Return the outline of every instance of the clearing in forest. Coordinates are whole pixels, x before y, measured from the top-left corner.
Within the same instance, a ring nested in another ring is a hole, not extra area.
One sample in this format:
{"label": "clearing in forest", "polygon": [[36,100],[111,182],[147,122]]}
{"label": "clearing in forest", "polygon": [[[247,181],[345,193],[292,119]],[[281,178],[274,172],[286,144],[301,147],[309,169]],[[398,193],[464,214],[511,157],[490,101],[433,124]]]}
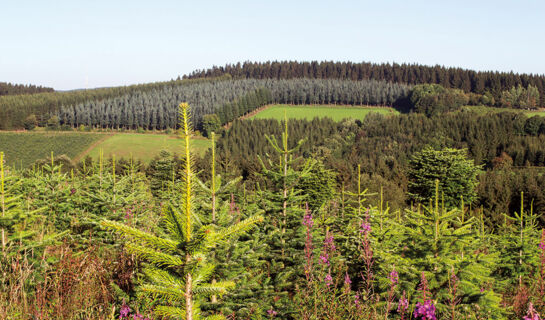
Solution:
{"label": "clearing in forest", "polygon": [[352,106],[340,105],[336,106],[332,105],[291,105],[279,104],[268,107],[248,119],[275,119],[282,120],[284,117],[284,112],[286,112],[288,118],[295,119],[304,119],[311,120],[316,117],[321,118],[329,117],[335,121],[340,121],[345,118],[364,119],[369,113],[373,112],[383,114],[396,115],[400,113],[393,108],[387,107],[359,106]]}
{"label": "clearing in forest", "polygon": [[536,115],[541,116],[545,116],[545,110],[542,109],[538,110],[528,110],[512,108],[493,107],[483,106],[465,106],[461,109],[468,110],[481,114],[495,113],[506,112],[511,112],[524,113],[526,116],[531,117]]}
{"label": "clearing in forest", "polygon": [[[149,162],[163,150],[167,150],[171,153],[181,155],[182,145],[182,141],[177,135],[155,134],[119,133],[106,139],[79,156],[80,159],[88,155],[95,159],[99,156],[100,149],[102,149],[105,158],[110,158],[114,153],[117,159],[122,158],[130,158],[131,156],[144,162]],[[205,138],[195,137],[192,141],[192,146],[195,152],[202,155],[210,146],[210,140]]]}

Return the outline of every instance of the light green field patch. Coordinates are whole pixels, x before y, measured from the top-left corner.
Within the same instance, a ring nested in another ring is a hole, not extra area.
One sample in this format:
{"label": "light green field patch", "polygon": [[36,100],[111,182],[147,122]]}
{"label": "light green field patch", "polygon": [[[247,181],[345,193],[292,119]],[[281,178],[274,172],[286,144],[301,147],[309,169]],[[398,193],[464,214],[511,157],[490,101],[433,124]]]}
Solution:
{"label": "light green field patch", "polygon": [[525,114],[529,117],[536,116],[536,115],[538,116],[545,117],[545,111],[541,110],[537,110],[533,111],[525,111]]}
{"label": "light green field patch", "polygon": [[88,148],[94,143],[105,137],[105,134],[93,133],[61,132],[0,132],[0,151],[4,151],[6,158],[6,163],[17,168],[26,168],[32,165],[36,160],[50,157],[52,151],[55,157],[63,154],[72,159]]}
{"label": "light green field patch", "polygon": [[363,119],[371,112],[390,115],[396,115],[400,113],[396,110],[388,107],[373,107],[351,106],[316,105],[299,105],[295,106],[291,105],[273,105],[249,118],[252,119],[274,119],[283,120],[285,111],[288,118],[297,119],[304,119],[311,120],[316,117],[321,118],[329,117],[335,121],[340,121],[346,118]]}
{"label": "light green field patch", "polygon": [[481,114],[496,113],[505,112],[509,112],[524,113],[526,116],[531,117],[536,115],[539,116],[545,116],[545,111],[543,110],[526,110],[506,108],[499,107],[477,106],[465,106],[461,108],[464,109],[472,111]]}
{"label": "light green field patch", "polygon": [[[82,156],[89,155],[97,160],[101,148],[106,159],[115,154],[116,158],[128,158],[132,157],[147,162],[151,160],[163,150],[167,150],[171,153],[181,154],[183,144],[183,140],[176,136],[160,134],[153,134],[119,133],[103,141],[90,150],[88,153]],[[202,138],[192,138],[191,143],[193,152],[202,155],[211,145],[210,140]]]}

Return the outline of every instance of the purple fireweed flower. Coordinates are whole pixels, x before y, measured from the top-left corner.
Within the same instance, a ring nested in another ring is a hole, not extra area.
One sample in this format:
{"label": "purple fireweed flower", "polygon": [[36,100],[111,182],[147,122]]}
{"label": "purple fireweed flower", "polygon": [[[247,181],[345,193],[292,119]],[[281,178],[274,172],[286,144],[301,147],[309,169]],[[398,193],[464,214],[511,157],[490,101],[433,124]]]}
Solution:
{"label": "purple fireweed flower", "polygon": [[311,214],[309,213],[305,215],[303,219],[303,225],[305,225],[309,229],[313,227],[313,219]]}
{"label": "purple fireweed flower", "polygon": [[327,235],[324,241],[324,246],[331,251],[335,251],[336,248],[334,243],[334,239],[332,235],[329,235],[328,237]]}
{"label": "purple fireweed flower", "polygon": [[396,285],[398,282],[399,277],[397,272],[394,267],[392,271],[389,275],[388,278],[390,281],[392,285]]}
{"label": "purple fireweed flower", "polygon": [[367,221],[363,221],[360,225],[360,233],[364,233],[366,234],[371,232],[371,226]]}
{"label": "purple fireweed flower", "polygon": [[268,311],[267,309],[267,314],[268,312],[269,316],[273,317],[277,315],[277,312],[275,310],[271,309],[269,309]]}
{"label": "purple fireweed flower", "polygon": [[327,265],[331,264],[329,262],[329,257],[327,253],[323,253],[325,254],[320,255],[320,257],[319,257],[322,264],[326,265],[327,263]]}
{"label": "purple fireweed flower", "polygon": [[534,308],[532,303],[530,301],[527,315],[523,317],[523,320],[542,320],[542,319],[539,314]]}
{"label": "purple fireweed flower", "polygon": [[406,298],[406,294],[404,290],[402,296],[400,299],[398,303],[398,307],[397,312],[401,314],[404,314],[407,310],[409,306],[408,299]]}
{"label": "purple fireweed flower", "polygon": [[539,247],[541,250],[545,251],[545,242],[541,241],[543,242],[540,242]]}
{"label": "purple fireweed flower", "polygon": [[352,282],[348,274],[349,273],[345,273],[345,276],[344,281],[345,285],[346,285],[350,286]]}
{"label": "purple fireweed flower", "polygon": [[330,286],[332,284],[333,280],[331,274],[330,275],[329,273],[325,276],[324,281],[326,285],[326,286]]}
{"label": "purple fireweed flower", "polygon": [[424,303],[417,303],[413,314],[416,319],[435,320],[436,320],[436,314],[435,316],[436,309],[435,305],[429,300],[425,300]]}
{"label": "purple fireweed flower", "polygon": [[119,319],[126,319],[131,311],[130,307],[125,303],[125,300],[123,300],[123,303],[120,309],[120,314]]}
{"label": "purple fireweed flower", "polygon": [[125,213],[125,218],[128,222],[132,217],[132,211],[131,209],[127,209]]}
{"label": "purple fireweed flower", "polygon": [[357,293],[354,298],[354,302],[356,306],[359,306],[360,302],[360,297]]}

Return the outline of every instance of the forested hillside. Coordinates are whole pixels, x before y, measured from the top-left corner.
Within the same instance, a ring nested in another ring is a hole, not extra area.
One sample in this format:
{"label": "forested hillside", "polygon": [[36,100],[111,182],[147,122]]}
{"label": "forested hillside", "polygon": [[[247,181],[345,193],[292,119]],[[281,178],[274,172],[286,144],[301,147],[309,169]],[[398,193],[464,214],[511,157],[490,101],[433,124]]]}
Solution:
{"label": "forested hillside", "polygon": [[[62,92],[48,92],[24,95],[14,95],[0,96],[0,130],[8,130],[24,128],[24,122],[27,117],[31,115],[35,115],[39,125],[44,126],[49,118],[53,115],[57,114],[62,106],[67,106],[90,101],[98,101],[113,97],[117,97],[134,92],[145,92],[157,88],[161,88],[169,86],[177,86],[181,84],[208,81],[221,80],[219,79],[200,79],[198,80],[175,80],[164,82],[152,83],[128,86],[103,88],[84,90],[78,90]],[[224,77],[220,79],[228,79],[231,77]]]}
{"label": "forested hillside", "polygon": [[81,125],[104,128],[123,128],[133,129],[137,128],[154,129],[176,128],[178,116],[177,111],[177,101],[188,101],[193,105],[192,116],[196,126],[200,129],[203,116],[209,114],[217,114],[222,124],[229,122],[268,103],[313,104],[388,105],[392,105],[398,100],[406,97],[410,90],[409,86],[378,81],[323,80],[319,79],[263,80],[248,79],[243,80],[205,82],[164,87],[147,91],[137,91],[118,97],[102,100],[89,101],[85,103],[62,107],[59,114],[60,123],[75,127]]}
{"label": "forested hillside", "polygon": [[500,106],[503,92],[519,86],[526,88],[530,85],[536,87],[540,95],[539,106],[545,106],[545,75],[523,74],[489,71],[482,72],[458,68],[412,64],[385,63],[381,64],[371,63],[338,62],[328,61],[320,62],[316,61],[308,62],[286,61],[269,61],[267,62],[246,62],[210,68],[206,70],[198,70],[187,76],[189,78],[215,77],[228,74],[237,79],[243,78],[270,79],[311,78],[324,79],[377,80],[413,85],[420,84],[439,84],[446,88],[452,88],[461,89],[467,93],[483,94],[488,93],[493,97],[496,103]]}
{"label": "forested hillside", "polygon": [[[338,123],[328,119],[302,120],[290,120],[288,125],[290,132],[289,143],[295,144],[300,140],[304,140],[298,151],[302,155],[322,159],[326,167],[337,172],[337,183],[355,187],[357,174],[356,169],[359,164],[366,179],[366,187],[375,192],[384,187],[386,199],[392,207],[401,208],[405,206],[408,179],[407,172],[409,161],[413,154],[428,146],[438,149],[447,147],[467,150],[471,159],[484,170],[480,178],[479,196],[476,205],[482,205],[492,226],[500,219],[503,212],[513,211],[520,205],[518,192],[524,191],[534,200],[533,206],[538,212],[545,211],[545,182],[541,173],[545,167],[545,119],[540,117],[529,118],[515,113],[505,113],[478,115],[469,111],[430,117],[420,114],[404,114],[396,116],[370,115],[363,121],[348,120]],[[275,120],[235,121],[230,130],[223,133],[218,142],[219,158],[224,170],[235,175],[242,175],[253,181],[259,181],[259,158],[275,151],[267,141],[266,136],[281,136],[282,124]]]}

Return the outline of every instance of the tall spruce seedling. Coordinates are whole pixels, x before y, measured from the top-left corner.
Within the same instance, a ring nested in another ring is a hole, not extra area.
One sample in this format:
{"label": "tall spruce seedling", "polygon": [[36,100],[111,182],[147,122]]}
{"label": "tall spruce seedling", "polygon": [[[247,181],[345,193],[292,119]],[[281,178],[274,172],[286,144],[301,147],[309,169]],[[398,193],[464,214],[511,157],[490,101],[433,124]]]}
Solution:
{"label": "tall spruce seedling", "polygon": [[278,165],[273,164],[269,158],[268,165],[272,168],[277,167],[280,171],[273,171],[266,166],[259,156],[258,158],[262,166],[265,176],[268,176],[275,185],[275,188],[280,187],[282,207],[281,212],[281,230],[282,256],[285,257],[285,241],[286,228],[288,217],[288,202],[302,202],[302,198],[297,196],[296,192],[289,192],[296,185],[299,180],[308,175],[314,164],[310,159],[305,162],[300,172],[295,171],[292,167],[298,159],[293,159],[293,154],[301,147],[305,140],[301,139],[294,148],[289,149],[288,138],[288,121],[286,113],[284,113],[284,131],[282,132],[281,145],[274,136],[265,136],[270,144],[279,155],[279,161]]}
{"label": "tall spruce seedling", "polygon": [[290,310],[293,306],[289,299],[289,293],[293,291],[300,271],[298,267],[303,263],[303,258],[300,254],[300,249],[304,248],[305,240],[305,233],[302,227],[301,221],[304,215],[302,207],[306,197],[297,186],[302,179],[309,176],[316,161],[311,159],[305,160],[294,155],[306,140],[301,140],[291,149],[288,143],[288,121],[285,115],[282,135],[279,142],[274,136],[266,136],[266,138],[278,156],[274,162],[272,155],[265,161],[258,157],[262,168],[262,174],[269,187],[260,194],[266,213],[267,222],[265,228],[270,228],[263,234],[264,240],[268,247],[265,259],[270,265],[267,281],[275,284],[275,293],[268,296],[272,299],[268,302],[279,311],[279,317],[286,317],[294,310]]}
{"label": "tall spruce seedling", "polygon": [[[240,181],[243,177],[238,177],[224,184],[222,184],[221,176],[216,174],[215,137],[215,133],[211,131],[211,152],[212,156],[211,159],[211,177],[210,188],[205,185],[202,181],[198,180],[197,181],[203,190],[204,189],[211,197],[211,222],[214,226],[218,225],[218,219],[217,215],[218,205],[218,196],[226,193],[229,188],[233,186]],[[211,298],[211,302],[216,304],[217,300],[217,296],[213,295]],[[215,262],[215,252],[212,252],[212,258]],[[215,277],[212,277],[212,283],[216,283]]]}
{"label": "tall spruce seedling", "polygon": [[192,134],[189,112],[189,104],[181,103],[179,107],[181,118],[181,133],[184,144],[184,155],[185,161],[180,189],[182,195],[179,203],[171,203],[162,211],[164,223],[160,226],[164,228],[165,236],[161,237],[114,221],[102,221],[103,226],[110,228],[127,237],[127,249],[150,263],[144,271],[148,278],[149,282],[141,287],[143,291],[149,293],[158,298],[159,304],[156,308],[156,314],[163,317],[189,320],[206,319],[225,319],[220,315],[205,316],[201,313],[200,303],[214,295],[221,295],[234,286],[234,282],[226,281],[218,281],[214,283],[207,283],[213,273],[215,267],[210,258],[212,248],[248,230],[263,219],[259,214],[225,228],[202,224],[204,220],[194,210],[194,204],[193,185],[195,177],[193,170],[190,149],[190,138]]}

